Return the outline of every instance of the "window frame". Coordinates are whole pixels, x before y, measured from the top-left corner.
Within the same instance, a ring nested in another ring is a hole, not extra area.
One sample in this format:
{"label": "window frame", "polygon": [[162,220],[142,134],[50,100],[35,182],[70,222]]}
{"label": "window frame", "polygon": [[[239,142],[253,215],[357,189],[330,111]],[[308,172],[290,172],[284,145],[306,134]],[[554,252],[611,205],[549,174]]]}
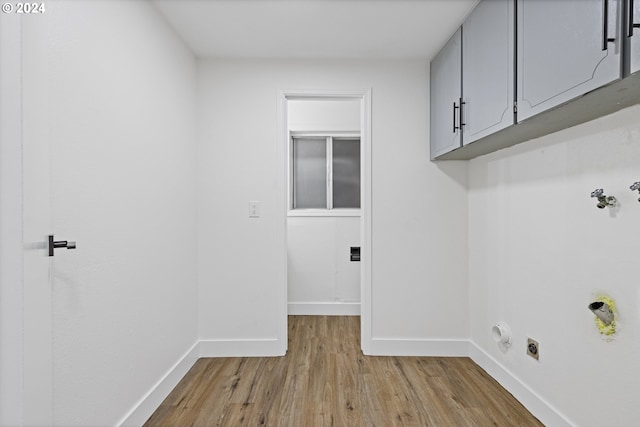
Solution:
{"label": "window frame", "polygon": [[[333,139],[349,140],[350,139],[357,140],[361,151],[362,149],[362,142],[360,132],[354,131],[333,131],[329,132],[289,131],[288,158],[288,207],[287,216],[294,217],[357,217],[361,216],[361,208],[333,208]],[[295,200],[295,184],[292,178],[295,176],[293,156],[294,154],[294,139],[302,139],[300,138],[319,139],[325,139],[326,145],[326,176],[325,181],[327,188],[327,193],[326,208],[294,208]],[[360,186],[360,191],[362,191],[362,151],[360,152],[361,173]]]}

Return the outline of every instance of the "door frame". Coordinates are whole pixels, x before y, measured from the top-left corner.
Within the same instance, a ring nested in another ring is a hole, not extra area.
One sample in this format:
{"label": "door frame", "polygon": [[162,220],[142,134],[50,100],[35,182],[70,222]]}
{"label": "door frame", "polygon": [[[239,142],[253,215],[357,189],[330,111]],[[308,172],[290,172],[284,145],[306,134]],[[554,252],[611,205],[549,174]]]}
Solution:
{"label": "door frame", "polygon": [[280,239],[280,251],[282,261],[279,274],[281,278],[278,332],[278,339],[282,354],[286,353],[288,340],[287,333],[288,300],[287,259],[287,216],[289,195],[288,186],[288,151],[289,142],[287,100],[360,100],[361,164],[361,215],[360,225],[361,247],[360,283],[361,348],[364,354],[370,354],[371,344],[371,272],[372,268],[371,239],[372,163],[371,136],[371,87],[363,90],[344,91],[318,90],[279,90],[277,102],[277,171],[277,191],[276,232]]}

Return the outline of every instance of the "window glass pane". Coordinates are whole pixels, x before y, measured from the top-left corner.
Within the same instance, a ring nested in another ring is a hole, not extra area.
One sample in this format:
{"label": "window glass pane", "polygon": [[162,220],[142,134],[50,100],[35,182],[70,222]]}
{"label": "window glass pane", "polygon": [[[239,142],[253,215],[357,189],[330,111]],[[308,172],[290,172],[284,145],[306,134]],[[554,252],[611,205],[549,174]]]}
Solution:
{"label": "window glass pane", "polygon": [[360,139],[337,139],[333,138],[333,208],[360,208]]}
{"label": "window glass pane", "polygon": [[293,144],[293,209],[318,208],[326,209],[327,192],[326,177],[326,139],[295,138]]}

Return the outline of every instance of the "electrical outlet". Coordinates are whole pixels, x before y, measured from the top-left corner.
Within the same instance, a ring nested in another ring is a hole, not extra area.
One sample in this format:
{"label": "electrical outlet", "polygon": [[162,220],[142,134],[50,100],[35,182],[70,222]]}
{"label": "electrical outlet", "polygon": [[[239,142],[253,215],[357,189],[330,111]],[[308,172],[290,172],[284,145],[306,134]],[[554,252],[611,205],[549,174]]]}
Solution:
{"label": "electrical outlet", "polygon": [[539,354],[540,348],[539,343],[535,340],[531,338],[527,338],[527,354],[533,358],[537,360],[539,360]]}

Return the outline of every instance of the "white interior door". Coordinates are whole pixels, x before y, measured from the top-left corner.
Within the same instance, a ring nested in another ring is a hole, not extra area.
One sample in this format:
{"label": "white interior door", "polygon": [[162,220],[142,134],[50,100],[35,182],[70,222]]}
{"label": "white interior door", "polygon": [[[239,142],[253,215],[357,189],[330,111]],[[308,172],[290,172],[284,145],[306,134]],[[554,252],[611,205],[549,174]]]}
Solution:
{"label": "white interior door", "polygon": [[48,102],[48,85],[42,71],[47,69],[48,56],[46,52],[48,47],[46,21],[22,19],[22,112],[23,180],[23,288],[24,389],[23,416],[24,425],[53,425],[53,370],[52,327],[52,276],[53,258],[48,257],[47,236],[51,231],[50,159]]}
{"label": "white interior door", "polygon": [[[195,193],[195,60],[148,2],[106,2],[51,2],[40,16],[25,16],[22,23],[22,92],[24,167],[24,240],[25,425],[114,425],[134,407],[194,343],[197,336],[197,309]],[[58,240],[77,241],[78,250],[57,249],[50,258],[45,243],[50,233]]]}
{"label": "white interior door", "polygon": [[51,79],[51,69],[56,66],[54,44],[50,29],[53,20],[43,19],[23,19],[22,24],[22,123],[23,233],[24,403],[23,416],[25,425],[58,425],[55,409],[65,387],[57,387],[56,383],[64,385],[68,378],[59,366],[66,366],[64,355],[56,354],[56,347],[74,336],[68,324],[60,325],[61,319],[74,319],[69,313],[56,315],[56,307],[62,307],[61,298],[77,306],[79,302],[73,266],[77,253],[60,248],[54,250],[54,255],[50,257],[48,236],[53,235],[56,241],[72,241],[70,234],[74,231],[76,222],[73,213],[83,201],[78,195],[77,188],[87,183],[79,175],[69,180],[67,176],[75,170],[72,161],[78,157],[69,155],[65,138],[61,137],[61,130],[70,123],[62,117],[69,112],[54,102],[60,98],[60,89]]}

